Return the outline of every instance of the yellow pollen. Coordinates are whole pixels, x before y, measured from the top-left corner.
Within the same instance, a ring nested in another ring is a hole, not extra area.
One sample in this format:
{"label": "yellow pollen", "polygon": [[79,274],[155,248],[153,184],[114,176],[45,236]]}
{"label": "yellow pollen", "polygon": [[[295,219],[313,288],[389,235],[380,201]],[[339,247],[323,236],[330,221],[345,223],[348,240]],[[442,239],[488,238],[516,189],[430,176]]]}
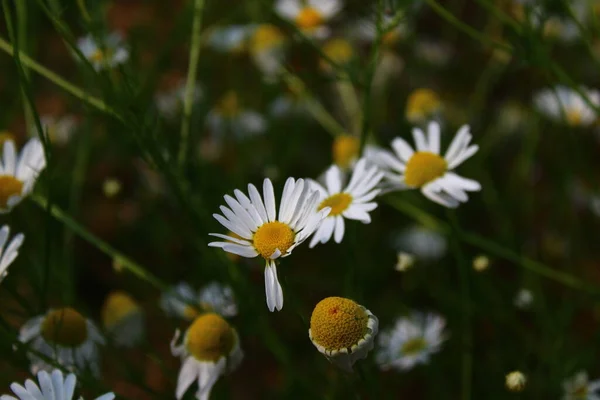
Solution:
{"label": "yellow pollen", "polygon": [[407,341],[403,344],[400,351],[402,355],[414,355],[419,353],[423,351],[427,346],[427,342],[423,338],[419,337],[420,338],[414,338]]}
{"label": "yellow pollen", "polygon": [[331,212],[330,210],[329,216],[336,216],[342,214],[349,206],[352,202],[353,199],[351,195],[347,193],[338,193],[329,197],[322,201],[318,208],[320,210],[326,207],[331,207]]}
{"label": "yellow pollen", "polygon": [[342,168],[348,168],[351,164],[358,156],[360,144],[359,139],[355,137],[347,135],[340,135],[335,138],[332,146],[333,158],[335,164]]}
{"label": "yellow pollen", "polygon": [[439,111],[441,107],[441,101],[438,95],[433,90],[424,88],[420,89],[417,89],[410,94],[407,101],[406,110],[406,118],[411,122],[418,122],[423,120]]}
{"label": "yellow pollen", "polygon": [[107,297],[104,303],[101,314],[103,323],[106,328],[112,328],[129,316],[135,313],[140,312],[140,308],[133,298],[126,293],[121,291],[112,291]]}
{"label": "yellow pollen", "polygon": [[0,208],[6,208],[8,201],[12,196],[17,195],[21,195],[23,187],[23,182],[10,175],[0,175]]}
{"label": "yellow pollen", "polygon": [[311,7],[306,7],[300,11],[296,18],[296,24],[299,28],[304,29],[313,29],[319,26],[324,22],[323,18],[319,12],[315,9]]}
{"label": "yellow pollen", "polygon": [[314,341],[328,350],[336,350],[350,348],[355,345],[364,337],[367,332],[368,326],[368,317],[364,309],[355,302],[349,299],[338,297],[328,297],[317,304],[312,314],[310,324],[311,333]]}
{"label": "yellow pollen", "polygon": [[234,347],[236,336],[233,330],[227,322],[221,317],[213,312],[199,316],[192,324],[186,334],[185,343],[188,351],[198,360],[215,362],[224,356],[226,357]]}
{"label": "yellow pollen", "polygon": [[240,109],[239,100],[237,95],[234,91],[230,91],[223,95],[218,104],[217,108],[220,114],[225,117],[235,117],[239,113]]}
{"label": "yellow pollen", "polygon": [[[346,40],[337,38],[338,39],[333,39],[324,44],[322,49],[323,53],[327,56],[333,61],[338,64],[344,64],[349,62],[352,58],[354,54],[353,48],[350,43]],[[325,60],[321,60],[321,67],[325,69],[329,69],[331,68],[330,64]]]}
{"label": "yellow pollen", "polygon": [[406,165],[405,176],[405,183],[411,187],[421,187],[439,177],[443,176],[447,170],[447,163],[444,158],[436,154],[429,152],[415,152]]}
{"label": "yellow pollen", "polygon": [[86,321],[83,316],[72,308],[68,307],[55,310],[49,313],[44,320],[41,326],[41,335],[47,341],[54,344],[66,347],[77,347],[84,343],[88,336]]}
{"label": "yellow pollen", "polygon": [[6,141],[10,141],[9,140],[14,142],[15,138],[13,134],[8,131],[0,131],[0,146],[3,146]]}
{"label": "yellow pollen", "polygon": [[566,111],[566,119],[569,125],[573,126],[577,126],[581,124],[582,119],[582,115],[579,109],[571,109]]}
{"label": "yellow pollen", "polygon": [[293,245],[295,237],[295,233],[287,224],[277,221],[271,221],[260,226],[253,236],[253,243],[255,248],[262,257],[266,259],[270,258],[277,248],[284,254]]}
{"label": "yellow pollen", "polygon": [[251,40],[250,47],[251,52],[256,53],[274,48],[282,44],[284,40],[284,36],[279,28],[273,25],[269,24],[261,24],[255,30]]}

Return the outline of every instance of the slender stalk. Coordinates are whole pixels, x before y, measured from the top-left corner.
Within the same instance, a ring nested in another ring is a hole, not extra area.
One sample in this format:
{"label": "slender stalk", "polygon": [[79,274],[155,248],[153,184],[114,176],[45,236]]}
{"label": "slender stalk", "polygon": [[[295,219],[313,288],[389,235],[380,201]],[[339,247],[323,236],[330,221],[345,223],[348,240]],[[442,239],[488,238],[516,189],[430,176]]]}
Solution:
{"label": "slender stalk", "polygon": [[92,20],[87,8],[87,7],[85,3],[85,0],[77,0],[77,4],[81,14],[86,24],[90,25]]}
{"label": "slender stalk", "polygon": [[194,95],[195,91],[196,79],[201,43],[201,30],[202,14],[204,6],[204,0],[194,0],[194,12],[192,28],[187,79],[185,90],[181,127],[181,142],[179,148],[178,162],[180,167],[184,165],[186,160],[188,149],[191,120],[191,116],[195,97]]}

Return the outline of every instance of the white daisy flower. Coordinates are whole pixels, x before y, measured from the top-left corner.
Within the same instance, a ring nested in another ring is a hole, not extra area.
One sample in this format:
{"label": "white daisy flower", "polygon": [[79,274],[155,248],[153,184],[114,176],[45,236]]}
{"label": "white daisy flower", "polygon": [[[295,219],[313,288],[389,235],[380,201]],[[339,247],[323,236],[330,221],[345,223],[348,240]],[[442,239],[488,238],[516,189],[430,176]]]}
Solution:
{"label": "white daisy flower", "polygon": [[393,328],[380,334],[379,339],[379,350],[376,357],[376,360],[382,370],[388,370],[393,368],[399,371],[404,371],[412,369],[415,365],[428,363],[431,355],[438,352],[445,338],[443,331],[446,323],[444,318],[435,314],[426,314],[414,313],[412,316],[399,318]]}
{"label": "white daisy flower", "polygon": [[419,88],[411,92],[407,99],[405,114],[407,121],[413,124],[422,124],[433,119],[439,119],[443,108],[443,104],[438,94],[433,90],[426,88]]}
{"label": "white daisy flower", "polygon": [[329,28],[325,26],[328,21],[338,14],[344,4],[339,0],[277,0],[275,7],[275,11],[283,18],[293,23],[307,35],[319,38],[324,38],[328,36],[330,32]]}
{"label": "white daisy flower", "polygon": [[25,197],[31,193],[39,173],[45,168],[46,162],[41,142],[36,138],[31,138],[23,148],[20,155],[17,156],[14,142],[11,140],[4,142],[2,160],[0,164],[0,214],[9,212],[15,206]]}
{"label": "white daisy flower", "polygon": [[225,317],[232,317],[237,315],[237,306],[232,288],[216,282],[210,283],[199,291],[194,290],[189,284],[182,282],[161,295],[160,306],[168,315],[191,320],[195,319],[202,312],[212,312],[217,313]]}
{"label": "white daisy flower", "polygon": [[[567,87],[558,85],[553,89],[545,89],[541,91],[534,96],[534,104],[537,110],[549,118],[557,122],[562,122],[572,126],[588,126],[599,120],[595,110],[587,104],[582,96],[577,92]],[[600,92],[582,87],[581,89],[587,96],[593,105],[600,106]]]}
{"label": "white daisy flower", "polygon": [[[37,374],[39,385],[29,379],[25,381],[25,385],[23,386],[17,383],[12,383],[10,387],[17,398],[9,395],[4,395],[0,396],[0,400],[72,400],[74,395],[75,387],[77,379],[74,374],[68,374],[65,378],[62,372],[58,369],[54,369],[51,374],[45,371],[41,371]],[[114,393],[110,392],[96,398],[95,400],[111,400],[115,398]],[[79,400],[84,400],[80,396]]]}
{"label": "white daisy flower", "polygon": [[528,289],[522,288],[516,294],[513,302],[515,306],[521,309],[525,310],[530,308],[533,303],[534,299],[533,293]]}
{"label": "white daisy flower", "polygon": [[313,234],[330,211],[328,207],[318,211],[319,193],[310,189],[310,185],[301,179],[288,178],[284,187],[279,208],[279,216],[276,215],[276,202],[272,183],[268,178],[263,181],[263,192],[264,202],[255,186],[248,184],[249,197],[239,190],[234,190],[235,198],[225,194],[224,199],[230,208],[223,206],[219,207],[224,215],[212,214],[223,226],[240,237],[240,239],[225,235],[213,233],[209,234],[226,240],[226,241],[208,243],[213,247],[219,247],[228,252],[249,258],[261,256],[266,260],[265,277],[265,286],[267,305],[270,311],[283,309],[283,293],[278,279],[275,259],[289,256],[293,249]]}
{"label": "white daisy flower", "polygon": [[78,40],[77,45],[82,54],[88,59],[96,71],[106,68],[113,68],[120,64],[125,63],[129,57],[129,52],[125,47],[123,39],[119,33],[113,32],[104,38],[103,43],[98,44],[92,36],[93,35],[88,35]]}
{"label": "white daisy flower", "polygon": [[[356,136],[344,134],[340,134],[335,137],[332,146],[332,153],[333,163],[344,170],[354,166],[359,157],[360,145],[360,139]],[[367,146],[364,152],[368,152],[371,147]]]}
{"label": "white daisy flower", "polygon": [[[173,119],[179,115],[182,110],[186,91],[186,82],[182,80],[174,87],[166,91],[156,94],[155,99],[155,103],[160,113],[167,119]],[[193,96],[194,102],[198,102],[203,97],[203,91],[200,83],[195,83]]]}
{"label": "white daisy flower", "polygon": [[133,347],[139,344],[143,340],[145,333],[145,314],[139,305],[131,296],[124,292],[120,291],[113,291],[106,298],[103,306],[101,315],[104,328],[113,341],[116,346],[123,347]]}
{"label": "white daisy flower", "polygon": [[[91,321],[86,319],[78,312],[71,307],[56,309],[51,309],[44,315],[35,317],[27,321],[20,329],[19,340],[23,343],[28,343],[33,350],[46,356],[65,368],[72,370],[84,371],[89,369],[94,375],[99,376],[100,370],[98,345],[104,345],[104,340],[96,326]],[[28,356],[31,362],[31,372],[35,373],[41,370],[51,371],[53,367],[33,353],[29,353]]]}
{"label": "white daisy flower", "polygon": [[600,390],[600,379],[589,382],[587,373],[584,371],[580,371],[573,377],[564,381],[563,386],[564,394],[561,400],[600,400],[600,396],[597,392]]}
{"label": "white daisy flower", "polygon": [[254,29],[249,39],[249,52],[255,64],[267,80],[272,80],[277,77],[281,70],[285,56],[284,50],[286,41],[283,32],[275,26],[270,24],[259,24]]}
{"label": "white daisy flower", "polygon": [[448,248],[446,237],[435,231],[419,225],[412,225],[393,238],[393,246],[400,251],[404,251],[413,255],[416,259],[421,260],[426,262],[430,262],[441,259],[445,254]]}
{"label": "white daisy flower", "polygon": [[174,356],[181,356],[182,366],[180,370],[176,390],[176,399],[181,399],[196,379],[198,383],[198,389],[195,396],[197,400],[208,400],[210,392],[220,375],[230,372],[236,369],[241,362],[243,357],[238,335],[235,329],[228,324],[222,317],[213,313],[207,313],[198,317],[186,331],[183,341],[180,345],[176,345],[179,338],[179,331],[176,331],[175,336],[171,343],[171,351]]}
{"label": "white daisy flower", "polygon": [[456,207],[462,202],[468,201],[467,191],[478,191],[482,188],[478,182],[455,174],[452,170],[476,153],[479,148],[476,144],[469,146],[472,137],[468,125],[462,126],[451,143],[444,157],[440,156],[440,126],[436,121],[428,124],[427,138],[422,130],[418,128],[413,128],[413,135],[416,145],[416,152],[404,139],[397,137],[391,142],[395,154],[385,150],[381,150],[369,152],[369,159],[386,170],[386,182],[392,190],[419,188],[424,195],[431,200],[444,206],[452,208]]}
{"label": "white daisy flower", "polygon": [[[46,132],[51,142],[60,146],[63,146],[67,144],[78,127],[77,118],[71,115],[66,115],[59,117],[51,115],[45,115],[40,117],[40,121],[45,134]],[[34,137],[38,137],[38,131],[37,126],[33,126],[30,136]]]}
{"label": "white daisy flower", "polygon": [[0,230],[0,282],[8,275],[8,268],[17,257],[19,253],[19,249],[25,238],[22,233],[15,235],[10,242],[8,242],[10,230],[9,225],[4,225]]}
{"label": "white daisy flower", "polygon": [[325,186],[308,178],[311,187],[320,193],[320,203],[316,210],[320,210],[327,207],[332,209],[311,239],[309,246],[311,248],[320,243],[327,243],[333,236],[335,243],[341,243],[345,230],[344,218],[352,220],[357,220],[367,224],[371,222],[369,213],[377,207],[377,203],[372,201],[379,193],[380,189],[374,189],[383,177],[383,172],[380,172],[376,166],[367,166],[366,159],[359,159],[353,171],[352,176],[346,187],[342,188],[345,179],[343,171],[337,165],[332,165],[325,173]]}
{"label": "white daisy flower", "polygon": [[263,116],[257,112],[245,109],[241,107],[237,93],[230,91],[223,95],[216,106],[207,114],[206,123],[214,137],[221,138],[229,130],[239,139],[263,133],[266,128],[266,122]]}
{"label": "white daisy flower", "polygon": [[527,383],[527,378],[522,372],[518,371],[513,371],[506,375],[505,380],[505,384],[508,389],[513,392],[519,392],[523,391]]}
{"label": "white daisy flower", "polygon": [[346,371],[351,372],[353,364],[360,359],[364,359],[374,346],[374,339],[378,332],[378,319],[367,309],[352,300],[340,297],[329,297],[320,301],[315,307],[312,313],[310,322],[309,337],[315,347],[330,361]]}
{"label": "white daisy flower", "polygon": [[242,53],[247,49],[248,41],[255,28],[255,25],[231,25],[233,26],[219,27],[213,30],[210,35],[208,41],[208,45],[214,49],[226,53]]}

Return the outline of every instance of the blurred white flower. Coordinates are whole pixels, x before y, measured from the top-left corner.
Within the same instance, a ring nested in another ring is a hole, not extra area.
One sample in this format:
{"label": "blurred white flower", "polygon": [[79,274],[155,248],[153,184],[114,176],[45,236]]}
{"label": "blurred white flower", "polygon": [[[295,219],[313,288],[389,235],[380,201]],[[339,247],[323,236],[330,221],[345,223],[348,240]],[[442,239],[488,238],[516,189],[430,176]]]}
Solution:
{"label": "blurred white flower", "polygon": [[[549,118],[557,122],[562,122],[572,126],[589,126],[598,120],[598,116],[594,108],[590,107],[579,93],[568,87],[558,85],[553,89],[543,89],[534,96],[534,104],[537,110]],[[581,91],[585,93],[591,103],[600,108],[600,92],[582,87]]]}
{"label": "blurred white flower", "polygon": [[125,63],[129,57],[129,52],[126,48],[122,36],[118,33],[114,32],[104,37],[102,43],[97,43],[95,39],[90,35],[83,37],[78,40],[77,45],[82,54],[88,59],[96,71],[106,68],[113,68],[120,64]]}
{"label": "blurred white flower", "polygon": [[237,306],[232,288],[215,282],[212,282],[198,291],[194,290],[190,285],[185,282],[181,282],[161,295],[160,304],[162,309],[169,315],[189,320],[193,320],[202,312],[214,312],[226,317],[232,317],[237,315]]}
{"label": "blurred white flower", "polygon": [[136,301],[132,297],[126,293],[121,291],[113,291],[106,298],[101,313],[103,325],[105,329],[114,342],[115,346],[128,347],[133,347],[139,344],[143,340],[145,333],[145,316],[143,311]]}
{"label": "blurred white flower", "polygon": [[450,61],[453,52],[451,47],[449,45],[438,40],[420,39],[415,42],[414,50],[417,57],[430,64],[440,67],[446,65]]}
{"label": "blurred white flower", "polygon": [[[63,146],[69,142],[78,126],[77,118],[71,115],[66,115],[59,117],[51,115],[44,115],[40,117],[40,122],[45,133],[47,133],[49,140],[56,145]],[[37,126],[34,125],[30,133],[30,137],[38,137],[38,133]]]}
{"label": "blurred white flower", "polygon": [[[182,112],[186,89],[186,82],[182,80],[174,87],[166,91],[157,93],[155,96],[155,103],[160,113],[166,118],[173,119]],[[201,100],[203,96],[203,90],[200,84],[196,82],[193,95],[194,102],[197,102]]]}
{"label": "blurred white flower", "polygon": [[529,289],[521,288],[517,293],[515,296],[514,301],[514,305],[519,308],[522,309],[529,309],[531,306],[533,302],[534,298],[533,294]]}
{"label": "blurred white flower", "polygon": [[400,251],[404,251],[413,255],[417,260],[421,260],[427,262],[434,261],[442,258],[445,254],[447,250],[447,241],[445,237],[439,233],[435,231],[422,226],[414,225],[403,231],[394,238],[394,247]]}
{"label": "blurred white flower", "polygon": [[3,225],[0,231],[0,282],[8,275],[8,268],[17,257],[19,253],[19,249],[25,238],[24,234],[20,233],[14,236],[10,242],[8,241],[9,237],[10,229],[9,225]]}
{"label": "blurred white flower", "polygon": [[524,389],[527,382],[527,378],[522,372],[518,371],[514,371],[506,375],[505,382],[507,388],[511,391],[515,392],[519,392]]}
{"label": "blurred white flower", "polygon": [[327,22],[339,13],[343,5],[341,0],[277,0],[275,7],[275,11],[283,18],[295,24],[304,34],[322,39],[330,35],[330,29],[326,26]]}
{"label": "blurred white flower", "polygon": [[564,381],[562,387],[563,385],[564,394],[561,400],[600,400],[600,395],[597,393],[600,389],[600,379],[589,382],[587,373],[584,371],[580,371],[574,376]]}
{"label": "blurred white flower", "polygon": [[222,138],[225,133],[229,130],[239,139],[263,133],[266,128],[266,122],[263,116],[257,112],[242,108],[237,94],[233,91],[229,91],[221,97],[217,104],[208,114],[206,118],[206,123],[215,138]]}
{"label": "blurred white flower", "polygon": [[409,269],[414,265],[415,261],[415,256],[409,253],[400,251],[397,255],[397,262],[395,266],[396,271],[403,272],[407,271]]}
{"label": "blurred white flower", "polygon": [[230,25],[232,26],[219,27],[212,30],[208,40],[208,45],[216,50],[227,53],[241,53],[247,50],[248,41],[255,28],[255,25]]}

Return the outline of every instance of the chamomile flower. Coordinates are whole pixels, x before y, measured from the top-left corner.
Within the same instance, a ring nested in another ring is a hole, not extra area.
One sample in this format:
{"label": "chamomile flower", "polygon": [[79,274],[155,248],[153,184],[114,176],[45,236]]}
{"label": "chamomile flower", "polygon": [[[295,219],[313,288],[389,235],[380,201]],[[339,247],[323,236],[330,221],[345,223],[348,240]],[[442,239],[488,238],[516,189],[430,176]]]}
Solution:
{"label": "chamomile flower", "polygon": [[393,244],[396,249],[407,252],[413,255],[416,259],[429,262],[441,259],[445,255],[448,246],[446,238],[439,233],[423,226],[413,225],[403,230],[393,238]]}
{"label": "chamomile flower", "polygon": [[350,299],[338,297],[329,297],[320,301],[315,307],[312,313],[310,322],[309,337],[315,347],[331,362],[351,373],[353,364],[358,360],[365,358],[374,345],[374,339],[378,332],[378,320],[369,310]]}
{"label": "chamomile flower", "polygon": [[[68,374],[65,379],[62,371],[58,369],[54,369],[50,374],[45,371],[40,371],[37,375],[39,384],[29,379],[25,381],[25,385],[23,386],[15,382],[10,385],[10,388],[17,397],[6,395],[0,396],[0,400],[72,400],[74,395],[75,387],[77,379],[74,374]],[[96,398],[95,400],[111,400],[115,398],[114,393],[110,392]],[[81,396],[79,399],[84,400]]]}
{"label": "chamomile flower", "polygon": [[355,53],[351,43],[344,39],[340,38],[333,38],[324,43],[322,47],[322,51],[329,59],[321,58],[319,65],[322,70],[329,73],[333,71],[333,68],[329,61],[330,60],[334,62],[335,64],[343,66],[351,62],[354,57]]}
{"label": "chamomile flower", "polygon": [[168,315],[191,320],[197,317],[202,312],[212,312],[217,313],[225,317],[231,317],[237,315],[237,305],[231,287],[220,284],[216,282],[212,282],[198,291],[194,290],[189,284],[182,282],[161,295],[160,306]]}
{"label": "chamomile flower", "polygon": [[10,242],[8,242],[10,230],[9,225],[4,225],[0,230],[0,282],[6,277],[8,273],[7,269],[17,257],[19,253],[19,249],[23,242],[25,237],[22,233],[15,235]]}
{"label": "chamomile flower", "polygon": [[288,20],[296,25],[304,34],[318,38],[324,38],[329,35],[330,29],[325,25],[328,21],[338,14],[342,7],[342,0],[277,0],[275,7],[276,12],[283,18]]}
{"label": "chamomile flower", "polygon": [[384,175],[374,166],[367,167],[366,159],[360,159],[353,170],[351,178],[347,185],[343,188],[344,178],[344,173],[338,166],[332,165],[325,173],[325,186],[313,180],[308,180],[314,189],[320,193],[320,203],[316,209],[320,210],[327,207],[331,208],[330,212],[313,236],[308,247],[313,247],[319,243],[327,243],[333,236],[335,243],[341,243],[345,230],[345,224],[344,219],[358,220],[366,224],[371,222],[369,212],[374,210],[378,204],[372,201],[381,190],[375,188]]}
{"label": "chamomile flower", "polygon": [[436,92],[427,88],[420,88],[412,91],[407,100],[405,115],[408,121],[413,124],[422,124],[429,120],[439,118],[442,108],[442,101]]}
{"label": "chamomile flower", "polygon": [[573,377],[564,381],[563,386],[564,394],[562,398],[564,400],[600,400],[600,396],[597,392],[600,390],[600,379],[589,382],[587,373],[584,371],[580,371]]}
{"label": "chamomile flower", "polygon": [[[594,108],[587,104],[583,97],[576,91],[564,86],[558,86],[553,89],[544,89],[534,96],[534,103],[538,111],[554,121],[565,123],[570,126],[590,126],[599,118]],[[580,88],[587,96],[590,102],[596,106],[600,106],[600,92],[584,88]]]}
{"label": "chamomile flower", "polygon": [[[71,307],[62,308],[49,310],[46,314],[32,318],[21,327],[18,340],[24,343],[28,343],[33,350],[46,356],[65,368],[72,370],[84,371],[89,369],[94,375],[98,376],[100,371],[98,346],[104,344],[104,340],[96,326]],[[35,354],[29,352],[28,356],[31,362],[31,372],[35,373],[40,370],[50,371],[53,367]]]}
{"label": "chamomile flower", "polygon": [[185,334],[181,345],[176,344],[179,338],[179,331],[177,331],[171,345],[172,355],[181,357],[182,365],[179,373],[175,397],[180,400],[196,379],[198,383],[198,389],[195,397],[199,400],[208,400],[210,392],[220,375],[233,371],[241,363],[243,356],[237,331],[218,315],[210,312],[197,317]]}
{"label": "chamomile flower", "polygon": [[410,189],[420,189],[424,196],[437,203],[450,208],[455,208],[462,202],[468,201],[467,191],[478,191],[482,188],[478,182],[455,174],[452,170],[476,153],[479,147],[475,145],[469,146],[471,139],[468,125],[462,126],[452,141],[444,157],[440,156],[440,125],[436,122],[431,122],[428,126],[427,139],[421,128],[413,128],[413,136],[416,143],[416,151],[403,139],[398,137],[393,140],[392,144],[395,154],[385,150],[381,150],[370,153],[370,161],[386,169],[386,182],[391,190]]}
{"label": "chamomile flower", "polygon": [[360,141],[358,137],[350,135],[339,135],[335,137],[332,146],[332,155],[334,164],[341,168],[346,169],[352,166],[358,158],[360,147]]}
{"label": "chamomile flower", "polygon": [[445,338],[444,331],[445,323],[445,319],[438,315],[434,314],[425,314],[415,313],[409,317],[403,317],[398,319],[393,328],[380,334],[379,339],[379,349],[376,359],[382,370],[395,369],[401,371],[405,371],[410,369],[419,364],[424,364],[428,363],[431,355],[438,352]]}
{"label": "chamomile flower", "polygon": [[223,215],[213,214],[216,220],[230,231],[238,235],[241,239],[226,235],[210,233],[226,241],[208,243],[212,247],[220,247],[225,251],[249,258],[261,256],[267,261],[264,273],[267,305],[270,311],[281,310],[283,306],[283,293],[277,275],[276,258],[290,256],[293,249],[313,234],[330,211],[329,206],[317,212],[319,193],[311,189],[309,184],[301,179],[288,178],[284,187],[279,208],[279,216],[276,215],[276,202],[272,183],[268,178],[263,181],[263,199],[254,185],[248,184],[249,197],[239,190],[234,190],[235,198],[225,194],[224,198],[229,207],[220,206]]}
{"label": "chamomile flower", "polygon": [[[49,140],[56,145],[63,146],[69,142],[72,136],[77,129],[78,125],[77,119],[71,115],[58,116],[50,115],[42,115],[40,120],[44,133],[48,135]],[[38,137],[38,131],[36,126],[34,126],[30,136],[34,137]]]}
{"label": "chamomile flower", "polygon": [[[183,80],[170,89],[156,94],[155,99],[155,103],[160,113],[167,119],[173,119],[182,112],[186,89],[186,84]],[[200,84],[195,83],[193,95],[194,102],[199,102],[203,95],[203,90]]]}
{"label": "chamomile flower", "polygon": [[415,256],[409,253],[400,251],[402,252],[397,252],[397,262],[395,266],[395,270],[399,272],[404,272],[411,268],[414,265],[415,261]]}
{"label": "chamomile flower", "polygon": [[129,53],[124,44],[122,36],[115,31],[104,38],[103,43],[98,43],[90,34],[78,40],[77,45],[82,54],[88,59],[96,71],[106,68],[113,68],[126,62],[129,57]]}
{"label": "chamomile flower", "polygon": [[[408,34],[408,26],[403,19],[399,20],[392,15],[384,14],[381,20],[381,29],[386,32],[381,38],[382,45],[389,47],[394,47]],[[377,16],[373,15],[371,18],[358,21],[352,25],[349,34],[361,41],[371,43],[375,41],[377,37]]]}
{"label": "chamomile flower", "polygon": [[505,380],[505,384],[508,390],[515,392],[519,392],[523,391],[525,387],[527,382],[527,378],[522,372],[518,371],[513,371],[506,375]]}
{"label": "chamomile flower", "polygon": [[270,24],[260,24],[255,27],[250,36],[248,48],[251,56],[255,64],[264,75],[267,80],[272,80],[278,75],[284,62],[286,38],[281,30],[275,26]]}
{"label": "chamomile flower", "polygon": [[46,162],[41,142],[36,138],[31,138],[23,148],[20,155],[17,156],[14,142],[10,140],[5,142],[3,148],[2,162],[0,164],[0,213],[7,213],[25,197],[31,193],[39,173],[45,168]]}
{"label": "chamomile flower", "polygon": [[106,298],[103,306],[101,315],[104,328],[112,338],[116,346],[125,347],[133,347],[141,342],[145,333],[144,323],[146,318],[143,311],[137,302],[129,295],[122,291],[113,291]]}
{"label": "chamomile flower", "polygon": [[221,97],[216,105],[208,114],[206,118],[206,123],[214,136],[220,137],[228,131],[230,131],[239,139],[258,134],[263,133],[266,128],[266,122],[262,115],[254,111],[245,109],[241,105],[237,92],[229,91]]}

